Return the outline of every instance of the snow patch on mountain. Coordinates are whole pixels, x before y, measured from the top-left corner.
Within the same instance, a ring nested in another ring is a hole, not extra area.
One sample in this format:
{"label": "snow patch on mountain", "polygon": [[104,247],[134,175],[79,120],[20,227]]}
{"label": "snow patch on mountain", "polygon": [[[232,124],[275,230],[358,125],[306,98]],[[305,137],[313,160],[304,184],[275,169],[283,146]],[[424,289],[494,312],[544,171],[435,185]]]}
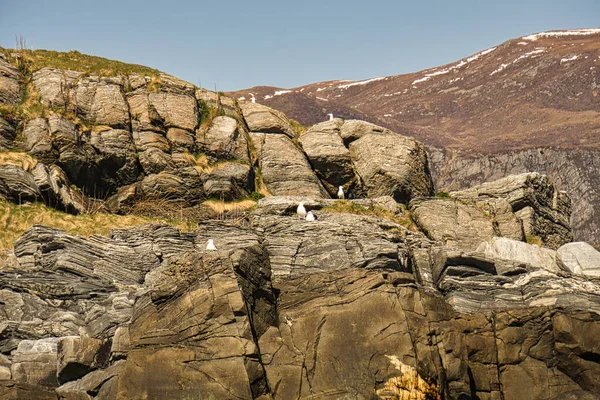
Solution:
{"label": "snow patch on mountain", "polygon": [[348,84],[338,85],[337,88],[340,89],[346,89],[355,86],[361,85],[365,85],[369,83],[382,80],[387,79],[386,77],[377,77],[379,78],[374,78],[366,80],[354,82]]}
{"label": "snow patch on mountain", "polygon": [[567,36],[582,36],[596,34],[600,34],[600,28],[594,28],[592,29],[566,30],[564,31],[555,31],[543,32],[523,37],[522,39],[535,41],[541,38],[545,38]]}
{"label": "snow patch on mountain", "polygon": [[481,57],[490,53],[496,49],[496,47],[488,49],[474,55],[464,60],[462,60],[457,64],[441,70],[435,71],[431,73],[425,74],[425,76],[421,78],[417,79],[412,82],[412,85],[419,83],[424,82],[435,76],[446,74],[456,70],[480,58]]}

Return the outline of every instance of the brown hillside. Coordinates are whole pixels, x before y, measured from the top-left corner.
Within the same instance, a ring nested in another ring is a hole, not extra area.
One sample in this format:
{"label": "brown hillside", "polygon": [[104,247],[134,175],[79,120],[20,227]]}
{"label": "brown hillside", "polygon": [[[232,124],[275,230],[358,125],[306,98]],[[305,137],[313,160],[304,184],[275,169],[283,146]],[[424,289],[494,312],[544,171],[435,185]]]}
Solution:
{"label": "brown hillside", "polygon": [[343,118],[363,118],[401,133],[408,133],[432,145],[484,153],[542,147],[600,149],[600,29],[548,32],[514,39],[453,63],[419,72],[353,82],[343,81],[331,81],[311,84],[286,91],[280,88],[260,87],[231,93],[236,97],[248,97],[253,91],[257,102],[279,109],[304,124],[312,124],[326,119],[327,112]]}

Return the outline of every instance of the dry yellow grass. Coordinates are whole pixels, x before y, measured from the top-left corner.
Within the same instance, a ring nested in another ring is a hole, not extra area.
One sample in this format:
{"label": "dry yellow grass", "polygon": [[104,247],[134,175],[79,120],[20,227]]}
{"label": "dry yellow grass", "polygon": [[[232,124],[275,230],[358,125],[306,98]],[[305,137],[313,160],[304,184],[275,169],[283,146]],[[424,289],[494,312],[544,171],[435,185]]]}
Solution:
{"label": "dry yellow grass", "polygon": [[190,155],[193,159],[194,164],[194,168],[200,173],[205,173],[209,174],[214,169],[214,165],[210,165],[208,158],[205,154],[199,154],[199,155],[195,157]]}
{"label": "dry yellow grass", "polygon": [[124,216],[102,213],[77,215],[77,216],[61,212],[39,203],[35,203],[27,205],[16,205],[0,199],[0,250],[10,249],[18,238],[33,225],[44,225],[63,230],[71,234],[86,236],[97,234],[104,235],[108,234],[112,229],[137,226],[152,223],[167,223],[181,229],[187,229],[186,225],[180,221],[130,215]]}
{"label": "dry yellow grass", "polygon": [[227,202],[215,200],[209,200],[202,203],[202,204],[211,208],[215,212],[221,214],[232,212],[245,211],[249,210],[255,207],[257,203],[256,201],[248,199],[232,202]]}
{"label": "dry yellow grass", "polygon": [[412,231],[418,231],[418,228],[412,219],[409,211],[401,204],[402,214],[397,214],[377,206],[373,207],[365,207],[351,202],[347,200],[338,200],[333,205],[325,207],[321,210],[328,212],[348,213],[352,214],[361,215],[374,216],[392,221]]}
{"label": "dry yellow grass", "polygon": [[23,152],[0,152],[0,165],[12,165],[20,167],[27,171],[31,171],[37,164],[37,160],[36,160],[28,154]]}

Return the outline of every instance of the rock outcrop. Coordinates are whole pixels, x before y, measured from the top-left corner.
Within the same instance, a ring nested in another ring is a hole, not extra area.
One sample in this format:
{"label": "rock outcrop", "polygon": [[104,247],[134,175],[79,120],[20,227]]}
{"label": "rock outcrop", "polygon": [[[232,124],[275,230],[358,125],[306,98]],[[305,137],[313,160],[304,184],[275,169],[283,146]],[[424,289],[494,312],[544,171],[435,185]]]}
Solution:
{"label": "rock outcrop", "polygon": [[[315,396],[393,398],[402,394],[427,398],[493,398],[518,399],[526,389],[533,399],[550,399],[571,391],[600,392],[595,376],[600,372],[596,348],[589,335],[600,330],[600,282],[565,270],[547,268],[543,257],[555,251],[499,237],[471,252],[452,247],[453,243],[406,229],[392,217],[381,218],[375,210],[389,202],[357,200],[348,203],[372,211],[372,215],[335,212],[338,200],[306,200],[306,207],[315,213],[317,221],[297,219],[295,207],[302,198],[271,197],[260,201],[248,228],[205,222],[196,232],[185,233],[163,225],[113,231],[109,237],[78,238],[50,228],[34,227],[15,243],[13,264],[5,265],[0,274],[4,332],[0,344],[9,365],[13,386],[6,393],[16,394],[24,386],[38,393],[56,393],[62,398],[78,398],[92,392],[91,398],[188,397],[198,392],[217,398],[305,398]],[[208,239],[213,239],[218,251],[204,250]],[[161,367],[159,376],[147,367],[158,363]],[[400,215],[404,212],[398,204],[394,211],[388,215]]]}
{"label": "rock outcrop", "polygon": [[[272,195],[258,201],[255,208],[233,221],[202,220],[185,232],[163,223],[114,230],[106,236],[81,237],[45,226],[31,226],[0,258],[0,397],[36,399],[265,399],[314,398],[531,399],[596,398],[600,392],[600,348],[596,339],[600,332],[600,254],[586,243],[572,243],[570,198],[542,174],[529,172],[436,196],[423,144],[364,121],[334,119],[298,133],[285,115],[259,104],[242,102],[202,89],[165,74],[104,76],[46,68],[32,72],[27,90],[39,93],[42,117],[25,120],[0,119],[0,146],[9,149],[22,148],[37,159],[30,163],[0,162],[0,197],[15,203],[39,201],[73,214],[82,213],[101,196],[110,211],[126,214],[137,201],[174,200],[192,208],[209,198],[228,200],[258,198],[256,190]],[[12,80],[20,91],[18,71],[0,61],[0,103],[12,104]],[[315,219],[298,218],[297,208],[301,201]],[[434,157],[432,164],[440,183],[440,160]],[[332,200],[341,185],[348,199]]]}
{"label": "rock outcrop", "polygon": [[479,155],[428,148],[431,172],[438,190],[451,191],[460,190],[513,175],[536,171],[548,175],[557,190],[568,192],[573,202],[571,224],[573,230],[574,240],[586,241],[596,246],[600,245],[600,228],[598,214],[600,197],[595,188],[600,187],[599,175],[595,171],[600,169],[598,153],[591,150],[583,150],[537,149],[509,152],[491,155]]}

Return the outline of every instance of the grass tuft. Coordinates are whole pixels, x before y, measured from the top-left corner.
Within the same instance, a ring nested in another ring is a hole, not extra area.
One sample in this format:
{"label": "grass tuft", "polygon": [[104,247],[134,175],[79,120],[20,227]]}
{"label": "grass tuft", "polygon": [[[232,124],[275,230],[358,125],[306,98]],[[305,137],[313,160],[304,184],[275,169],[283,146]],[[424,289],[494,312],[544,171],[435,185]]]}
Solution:
{"label": "grass tuft", "polygon": [[0,152],[0,165],[12,165],[17,166],[27,171],[31,171],[37,164],[37,160],[30,155],[24,152]]}
{"label": "grass tuft", "polygon": [[539,247],[543,247],[543,239],[536,235],[527,234],[526,237],[526,243],[539,246]]}
{"label": "grass tuft", "polygon": [[409,211],[401,205],[402,214],[397,214],[383,208],[377,206],[371,207],[367,207],[345,200],[334,201],[333,205],[322,208],[322,211],[354,214],[357,215],[374,216],[394,222],[412,231],[418,231],[418,228],[412,219]]}
{"label": "grass tuft", "polygon": [[306,132],[309,128],[311,126],[306,126],[301,124],[297,121],[293,119],[290,118],[289,120],[290,124],[294,130],[296,134],[296,136],[300,136]]}

